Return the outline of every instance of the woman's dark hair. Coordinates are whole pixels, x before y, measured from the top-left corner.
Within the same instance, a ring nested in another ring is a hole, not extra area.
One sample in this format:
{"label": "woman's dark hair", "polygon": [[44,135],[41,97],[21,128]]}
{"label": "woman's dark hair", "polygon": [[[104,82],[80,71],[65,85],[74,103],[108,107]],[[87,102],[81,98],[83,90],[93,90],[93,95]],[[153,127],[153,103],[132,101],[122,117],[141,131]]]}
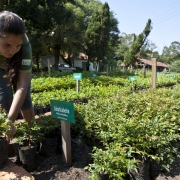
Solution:
{"label": "woman's dark hair", "polygon": [[[22,38],[25,34],[25,25],[22,19],[16,14],[12,12],[8,11],[3,11],[1,12],[0,13],[0,37],[7,37],[5,36],[9,34],[18,35],[22,35]],[[7,64],[6,65],[6,75],[3,77],[8,79],[8,86],[10,86],[17,83],[18,79],[18,70],[22,60],[21,55],[21,48],[12,58],[6,59]]]}

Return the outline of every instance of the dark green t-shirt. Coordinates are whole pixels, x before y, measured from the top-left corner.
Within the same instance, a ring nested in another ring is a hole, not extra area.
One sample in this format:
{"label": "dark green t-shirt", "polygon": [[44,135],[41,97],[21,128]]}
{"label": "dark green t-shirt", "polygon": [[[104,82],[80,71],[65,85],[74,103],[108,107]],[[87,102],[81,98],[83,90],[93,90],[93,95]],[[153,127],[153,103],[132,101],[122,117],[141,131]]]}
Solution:
{"label": "dark green t-shirt", "polygon": [[[21,49],[22,47],[22,57],[21,64],[19,68],[19,71],[22,72],[30,72],[32,67],[32,52],[30,43],[28,38],[25,34],[24,40],[23,38],[23,43]],[[5,60],[3,56],[1,54],[0,56],[0,68],[5,69]]]}

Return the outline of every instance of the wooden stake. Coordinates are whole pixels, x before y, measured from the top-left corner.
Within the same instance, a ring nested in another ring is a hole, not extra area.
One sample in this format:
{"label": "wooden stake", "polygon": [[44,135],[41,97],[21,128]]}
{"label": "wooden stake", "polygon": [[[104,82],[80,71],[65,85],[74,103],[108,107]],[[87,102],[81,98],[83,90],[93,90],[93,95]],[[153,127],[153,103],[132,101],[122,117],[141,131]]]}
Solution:
{"label": "wooden stake", "polygon": [[70,127],[70,123],[65,121],[61,120],[61,129],[62,143],[62,147],[63,155],[66,165],[66,166],[70,166],[72,165],[71,152],[71,142]]}
{"label": "wooden stake", "polygon": [[157,76],[156,73],[157,75],[156,70],[157,65],[156,58],[152,58],[153,63],[152,64],[152,89],[155,89],[156,87],[156,80]]}
{"label": "wooden stake", "polygon": [[80,90],[80,80],[76,80],[76,92],[78,93]]}

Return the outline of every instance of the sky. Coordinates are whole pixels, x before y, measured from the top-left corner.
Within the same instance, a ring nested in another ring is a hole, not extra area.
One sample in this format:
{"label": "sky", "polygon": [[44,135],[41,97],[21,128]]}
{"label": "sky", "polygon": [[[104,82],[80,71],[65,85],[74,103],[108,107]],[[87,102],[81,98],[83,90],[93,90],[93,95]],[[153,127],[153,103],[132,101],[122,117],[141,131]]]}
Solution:
{"label": "sky", "polygon": [[149,18],[152,22],[152,28],[151,32],[147,38],[158,47],[153,51],[157,51],[161,54],[164,46],[169,47],[173,41],[180,41],[180,0],[99,0],[103,3],[108,2],[110,9],[114,13],[114,17],[118,20],[119,24],[118,25],[120,33],[124,33],[129,34],[134,33],[138,36],[142,32],[146,25]]}

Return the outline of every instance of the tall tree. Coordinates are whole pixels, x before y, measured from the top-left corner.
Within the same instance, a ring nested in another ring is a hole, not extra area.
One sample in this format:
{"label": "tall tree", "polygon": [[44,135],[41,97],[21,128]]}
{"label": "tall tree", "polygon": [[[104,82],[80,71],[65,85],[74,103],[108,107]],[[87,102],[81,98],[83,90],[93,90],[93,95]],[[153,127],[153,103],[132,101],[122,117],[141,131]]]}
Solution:
{"label": "tall tree", "polygon": [[144,44],[141,48],[139,54],[138,52],[138,57],[141,58],[147,59],[151,59],[152,55],[154,55],[152,56],[158,60],[158,61],[160,60],[160,56],[158,52],[159,51],[154,51],[157,47],[153,42],[148,39],[147,38]]}
{"label": "tall tree", "polygon": [[39,61],[40,59],[40,55],[46,51],[44,50],[48,51],[47,48],[47,46],[45,42],[47,42],[44,40],[46,40],[42,34],[43,33],[34,32],[36,33],[31,33],[30,37],[29,37],[31,44],[33,48],[32,49],[33,60],[33,64],[36,64],[37,71],[40,71]]}
{"label": "tall tree", "polygon": [[131,47],[129,49],[125,54],[124,58],[124,62],[128,65],[128,64],[132,64],[135,63],[136,59],[136,55],[140,52],[141,47],[142,47],[146,40],[146,39],[151,31],[152,27],[151,24],[151,20],[149,19],[147,23],[145,28],[142,33],[137,36],[132,43]]}
{"label": "tall tree", "polygon": [[[84,40],[85,26],[84,22],[85,14],[81,8],[77,5],[78,4],[74,5],[70,3],[66,3],[65,5],[66,9],[67,10],[71,11],[73,14],[69,20],[69,21],[65,27],[64,28],[64,29],[66,33],[66,37],[63,44],[63,47],[60,53],[62,58],[67,64],[72,65],[73,58],[78,55],[79,55],[79,52],[83,50],[83,44]],[[64,58],[65,53],[66,54],[69,56],[66,58]]]}
{"label": "tall tree", "polygon": [[72,2],[72,0],[53,0],[55,1],[46,0],[45,9],[45,14],[48,18],[47,19],[48,25],[45,32],[48,39],[48,42],[51,44],[53,52],[55,59],[55,68],[57,71],[58,67],[59,59],[60,55],[60,51],[62,51],[64,43],[70,38],[70,33],[65,32],[67,31],[67,29],[68,23],[72,22],[70,21],[73,16],[73,12],[68,9],[66,9],[65,4],[69,2]]}
{"label": "tall tree", "polygon": [[[85,36],[86,38],[86,52],[88,56],[88,61],[97,59],[97,62],[103,58],[105,56],[107,47],[108,47],[109,38],[110,30],[110,14],[109,7],[108,3],[105,3],[100,11],[96,11],[93,13],[91,21],[88,26],[87,29]],[[89,62],[87,62],[87,70],[89,70]]]}
{"label": "tall tree", "polygon": [[[86,31],[85,36],[86,40],[84,44],[83,42],[84,48],[84,53],[89,54],[89,56],[88,61],[94,61],[92,60],[96,59],[94,57],[90,57],[92,51],[88,50],[87,44],[88,45],[90,39],[87,39],[87,30],[89,34],[91,32],[90,27],[93,31],[93,25],[92,21],[94,17],[93,14],[96,14],[94,13],[99,12],[99,15],[102,15],[102,8],[103,4],[100,1],[96,0],[97,1],[91,0],[77,0],[79,3],[79,5],[83,10],[85,14],[84,22]],[[102,65],[107,64],[108,61],[106,60],[111,59],[111,61],[116,47],[119,40],[119,36],[118,22],[116,18],[114,16],[113,12],[110,12],[109,27],[110,28],[109,35],[109,41],[107,42],[108,44],[106,48],[106,53],[105,51],[106,58],[104,55],[103,58],[103,63],[100,63],[102,67]],[[97,57],[97,53],[95,56]],[[87,64],[88,66],[89,62]],[[95,33],[96,35],[96,32]],[[88,67],[87,68],[88,70]]]}
{"label": "tall tree", "polygon": [[177,61],[173,61],[170,67],[171,72],[175,72],[180,73],[180,60],[175,60]]}
{"label": "tall tree", "polygon": [[[116,66],[117,64],[116,54],[115,53],[118,47],[118,45],[120,42],[119,34],[120,32],[118,28],[118,21],[114,16],[113,12],[110,12],[110,27],[109,40],[105,55],[106,55],[103,59],[103,65],[108,65],[113,64],[111,65]],[[104,60],[107,59],[107,62]]]}
{"label": "tall tree", "polygon": [[168,47],[166,46],[164,46],[161,56],[162,61],[168,63],[170,63],[170,51]]}
{"label": "tall tree", "polygon": [[127,50],[128,52],[128,48],[129,49],[131,45],[134,40],[135,36],[134,34],[130,34],[122,33],[120,36],[120,41],[115,52],[115,59],[118,60],[124,61],[124,55]]}
{"label": "tall tree", "polygon": [[162,60],[167,63],[171,63],[172,62],[180,59],[180,42],[176,41],[173,41],[168,48],[166,45],[163,49],[163,51],[161,57]]}

